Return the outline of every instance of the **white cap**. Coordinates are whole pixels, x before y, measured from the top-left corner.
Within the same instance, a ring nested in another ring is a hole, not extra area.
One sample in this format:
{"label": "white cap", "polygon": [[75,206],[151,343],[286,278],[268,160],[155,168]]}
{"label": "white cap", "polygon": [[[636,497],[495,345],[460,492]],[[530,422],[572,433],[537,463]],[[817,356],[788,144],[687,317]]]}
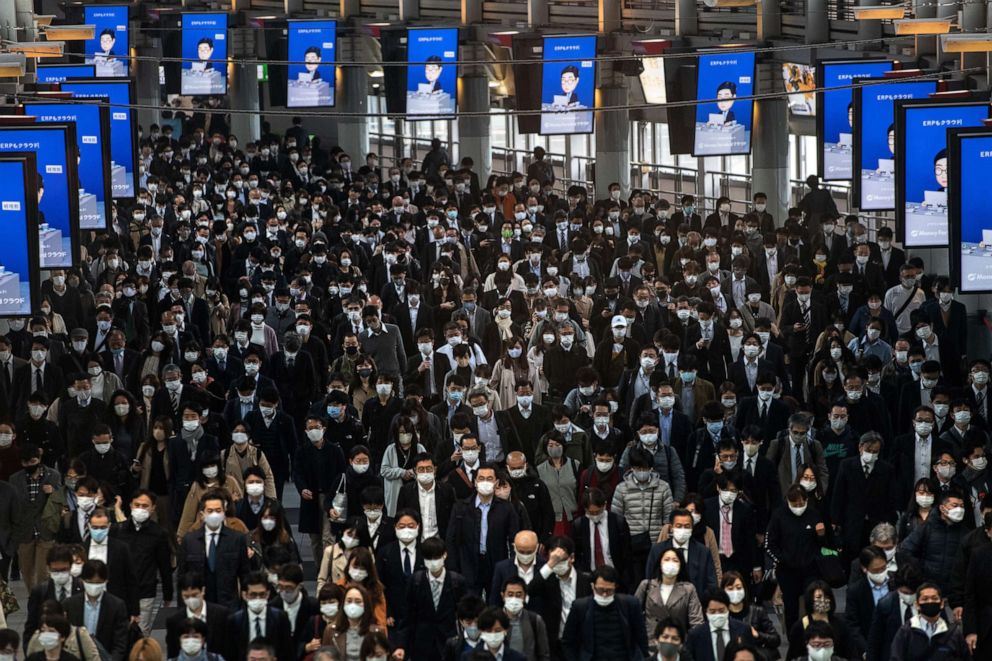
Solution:
{"label": "white cap", "polygon": [[611,323],[611,327],[621,327],[626,328],[628,325],[628,321],[626,317],[622,315],[615,315],[612,319]]}

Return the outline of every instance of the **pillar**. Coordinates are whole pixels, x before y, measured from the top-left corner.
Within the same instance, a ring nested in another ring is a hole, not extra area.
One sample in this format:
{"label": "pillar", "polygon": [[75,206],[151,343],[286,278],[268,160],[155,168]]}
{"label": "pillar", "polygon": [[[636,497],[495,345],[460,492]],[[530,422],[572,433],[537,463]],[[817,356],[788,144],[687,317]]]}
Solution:
{"label": "pillar", "polygon": [[696,0],[676,0],[675,15],[675,35],[684,37],[697,35],[698,30],[698,21]]}
{"label": "pillar", "polygon": [[491,120],[489,115],[471,116],[462,115],[461,113],[490,112],[490,96],[488,82],[488,76],[483,73],[474,73],[461,76],[459,83],[459,108],[458,125],[459,145],[457,159],[467,156],[472,158],[480,181],[486,182],[492,170],[492,153]]}
{"label": "pillar", "polygon": [[359,59],[363,51],[359,46],[359,37],[352,36],[342,40],[347,42],[347,48],[343,51],[351,57],[344,60],[345,66],[340,67],[340,88],[338,92],[337,107],[340,112],[353,114],[337,118],[336,125],[338,133],[336,143],[350,154],[355,162],[361,162],[369,151],[368,119],[365,115],[368,111],[368,84],[366,67],[346,64]]}
{"label": "pillar", "polygon": [[757,6],[757,30],[758,40],[763,41],[781,36],[781,12],[778,0],[759,0]]}
{"label": "pillar", "polygon": [[[987,23],[986,11],[992,11],[992,4],[986,8],[987,3],[964,2],[962,5],[961,24],[960,28],[962,32],[981,32],[985,31]],[[962,54],[962,67],[967,68],[984,65],[986,61],[984,54]]]}
{"label": "pillar", "polygon": [[[481,23],[482,19],[482,2],[479,0],[460,0],[461,6],[460,14],[461,18],[461,25],[466,26],[477,23]],[[357,2],[359,0],[353,0]]]}
{"label": "pillar", "polygon": [[546,26],[549,21],[549,0],[527,0],[527,6],[528,26],[532,28]]}
{"label": "pillar", "polygon": [[138,56],[135,66],[135,83],[137,103],[145,107],[137,110],[139,124],[146,128],[152,123],[160,123],[161,117],[159,106],[161,105],[160,94],[158,63],[157,58],[161,56],[160,48],[137,46],[135,50]]}
{"label": "pillar", "polygon": [[360,15],[360,4],[360,0],[340,0],[339,12],[341,20]]}
{"label": "pillar", "polygon": [[[858,22],[858,40],[882,39],[882,21],[878,20],[862,20]],[[859,0],[857,5],[861,7],[878,6],[879,2],[876,0]],[[867,47],[860,47],[863,49]]]}
{"label": "pillar", "polygon": [[787,216],[790,200],[789,169],[788,153],[789,141],[787,100],[783,99],[765,99],[755,101],[754,126],[752,136],[752,179],[753,193],[764,192],[768,197],[768,211],[781,224]]}
{"label": "pillar", "polygon": [[598,0],[598,31],[601,33],[608,33],[617,32],[622,29],[622,5],[621,0]]}
{"label": "pillar", "polygon": [[806,20],[805,43],[810,44],[826,43],[829,39],[829,23],[827,13],[827,0],[806,0]]}
{"label": "pillar", "polygon": [[303,0],[283,0],[284,7],[284,11],[287,17],[291,17],[295,14],[303,10]]}
{"label": "pillar", "polygon": [[[596,199],[604,199],[608,197],[608,187],[611,182],[617,182],[621,185],[622,196],[626,197],[630,190],[630,175],[631,165],[629,149],[630,137],[630,123],[628,117],[628,109],[618,110],[602,110],[596,112],[595,136],[596,150],[595,171]],[[625,107],[628,103],[628,87],[621,82],[602,86],[597,92],[600,108]]]}
{"label": "pillar", "polygon": [[420,18],[420,4],[419,0],[398,0],[399,4],[399,21],[405,21],[414,20]]}
{"label": "pillar", "polygon": [[230,81],[231,108],[238,111],[249,110],[253,112],[234,112],[231,116],[231,132],[237,136],[244,142],[260,140],[261,134],[259,107],[259,84],[257,72],[257,65],[253,63],[243,64],[235,60],[233,67],[233,74]]}
{"label": "pillar", "polygon": [[16,29],[18,22],[18,14],[13,3],[8,3],[0,2],[0,37],[7,41],[17,41],[18,32]]}

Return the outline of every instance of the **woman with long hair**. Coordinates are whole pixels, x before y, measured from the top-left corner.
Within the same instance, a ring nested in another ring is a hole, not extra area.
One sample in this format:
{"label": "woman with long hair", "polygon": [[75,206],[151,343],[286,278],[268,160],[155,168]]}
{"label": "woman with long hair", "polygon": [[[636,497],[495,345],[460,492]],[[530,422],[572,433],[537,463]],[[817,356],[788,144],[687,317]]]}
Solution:
{"label": "woman with long hair", "polygon": [[386,633],[385,625],[376,623],[373,614],[372,601],[367,590],[359,584],[349,583],[344,586],[344,601],[335,621],[325,629],[322,644],[335,647],[346,661],[361,661],[361,648],[367,633],[378,631]]}
{"label": "woman with long hair", "polygon": [[343,587],[349,584],[359,585],[363,588],[366,598],[366,605],[373,615],[375,622],[384,628],[387,623],[387,616],[384,587],[379,578],[372,552],[367,547],[357,547],[349,559],[346,572],[347,576],[337,581],[337,584]]}
{"label": "woman with long hair", "polygon": [[688,577],[688,572],[675,548],[669,548],[662,554],[654,576],[642,580],[635,593],[642,605],[647,629],[653,632],[660,621],[671,618],[678,622],[684,631],[704,622],[703,610],[694,586]]}
{"label": "woman with long hair", "polygon": [[198,462],[197,476],[192,482],[185,501],[177,530],[177,534],[179,541],[187,533],[199,517],[199,500],[209,489],[222,488],[230,495],[232,502],[240,500],[243,496],[241,489],[234,477],[226,475],[223,464],[218,453],[214,452],[205,452]]}

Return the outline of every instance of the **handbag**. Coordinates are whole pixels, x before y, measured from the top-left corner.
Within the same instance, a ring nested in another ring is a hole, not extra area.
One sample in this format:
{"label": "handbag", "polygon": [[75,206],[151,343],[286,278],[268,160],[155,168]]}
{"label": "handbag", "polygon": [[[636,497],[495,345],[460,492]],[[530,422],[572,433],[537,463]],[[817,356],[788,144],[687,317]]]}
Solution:
{"label": "handbag", "polygon": [[348,519],[347,507],[346,474],[342,474],[338,487],[332,499],[331,507],[336,510],[338,514],[337,518],[333,518],[329,517],[332,522],[338,523],[342,523]]}
{"label": "handbag", "polygon": [[830,548],[822,547],[816,556],[815,560],[817,571],[822,579],[826,582],[833,588],[838,588],[846,585],[846,579],[839,552]]}
{"label": "handbag", "polygon": [[21,609],[13,591],[5,580],[0,577],[0,606],[6,618],[12,614],[17,612]]}

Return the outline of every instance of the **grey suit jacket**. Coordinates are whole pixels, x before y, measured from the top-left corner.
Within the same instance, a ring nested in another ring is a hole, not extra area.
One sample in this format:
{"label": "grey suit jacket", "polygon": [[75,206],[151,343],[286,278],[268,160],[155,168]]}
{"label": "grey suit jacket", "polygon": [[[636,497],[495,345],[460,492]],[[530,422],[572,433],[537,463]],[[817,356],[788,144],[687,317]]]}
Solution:
{"label": "grey suit jacket", "polygon": [[[526,656],[528,661],[550,661],[550,651],[547,630],[543,618],[534,612],[524,609],[519,616],[519,622],[523,644],[523,649],[517,650]],[[511,638],[509,634],[506,641],[509,645]],[[515,624],[511,619],[511,625]]]}
{"label": "grey suit jacket", "polygon": [[667,602],[663,602],[660,587],[662,582],[658,579],[645,579],[640,583],[635,594],[644,607],[646,630],[653,632],[658,622],[669,617],[680,623],[684,630],[688,630],[695,626],[704,622],[704,617],[699,597],[693,584],[688,581],[677,581],[673,586]]}

